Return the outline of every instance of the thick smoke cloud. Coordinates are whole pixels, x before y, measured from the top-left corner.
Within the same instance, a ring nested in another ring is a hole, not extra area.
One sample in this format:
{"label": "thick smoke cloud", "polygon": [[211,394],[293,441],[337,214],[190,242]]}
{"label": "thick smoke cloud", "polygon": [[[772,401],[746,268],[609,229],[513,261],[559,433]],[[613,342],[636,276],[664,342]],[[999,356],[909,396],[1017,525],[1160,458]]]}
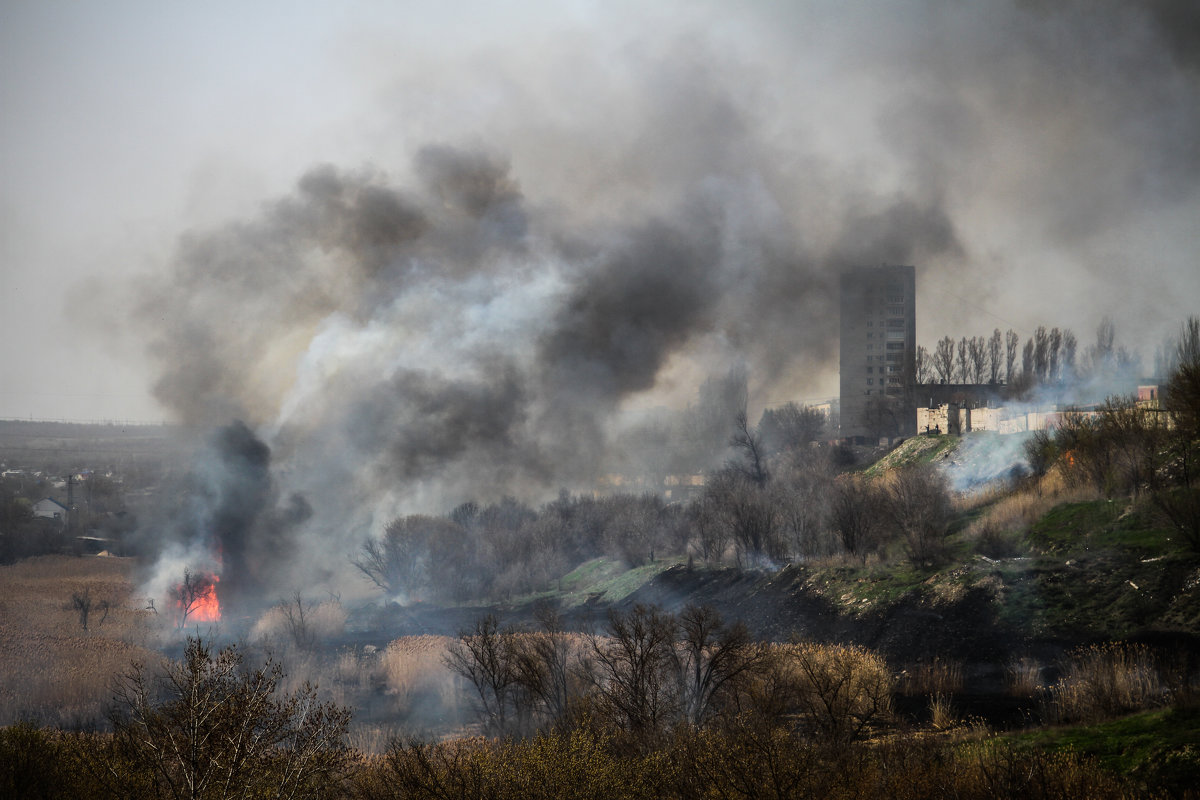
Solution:
{"label": "thick smoke cloud", "polygon": [[169,598],[186,573],[219,576],[221,601],[245,611],[269,596],[279,577],[288,572],[286,558],[281,558],[295,542],[297,532],[313,513],[305,497],[294,493],[282,503],[271,470],[271,450],[242,421],[235,421],[212,432],[197,450],[193,469],[180,478],[181,483],[142,527],[140,548],[158,552],[159,558],[148,566],[144,582],[152,598]]}
{"label": "thick smoke cloud", "polygon": [[[1161,214],[1164,226],[1194,210],[1200,161],[1194,14],[1177,4],[1086,3],[954,5],[931,2],[896,8],[756,4],[733,23],[721,7],[702,7],[677,25],[656,17],[652,35],[568,34],[538,50],[495,48],[463,58],[416,53],[393,69],[381,127],[397,135],[380,148],[379,167],[316,166],[254,218],[184,236],[168,271],[138,287],[137,318],[160,372],[155,395],[184,422],[212,426],[243,418],[270,451],[271,492],[301,497],[285,525],[298,565],[314,552],[345,547],[401,511],[443,512],[458,502],[512,493],[536,501],[561,486],[585,487],[624,455],[612,452],[631,406],[689,402],[703,379],[744,365],[755,397],[777,400],[813,394],[836,370],[836,275],[847,266],[913,262],[921,286],[970,284],[977,306],[918,308],[930,330],[954,330],[988,308],[1030,307],[1067,315],[1040,321],[1084,329],[1112,306],[1131,266],[1098,257],[1148,215]],[[1196,277],[1169,266],[1139,282],[1196,288]],[[1081,310],[1062,312],[1062,287],[1073,287]],[[1169,265],[1180,253],[1159,251]]]}

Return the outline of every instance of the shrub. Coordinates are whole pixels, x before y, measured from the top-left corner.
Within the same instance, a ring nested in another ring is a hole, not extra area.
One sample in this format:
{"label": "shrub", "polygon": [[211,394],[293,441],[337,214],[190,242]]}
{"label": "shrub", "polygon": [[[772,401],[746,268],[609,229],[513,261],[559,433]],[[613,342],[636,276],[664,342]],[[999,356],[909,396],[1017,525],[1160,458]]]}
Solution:
{"label": "shrub", "polygon": [[941,795],[948,796],[978,798],[1058,798],[1062,800],[1115,800],[1138,796],[1126,780],[1106,771],[1093,761],[1071,752],[1019,751],[1007,744],[994,740],[985,740],[967,749],[956,765],[954,773]]}
{"label": "shrub", "polygon": [[532,800],[568,797],[584,800],[615,800],[660,797],[658,789],[669,777],[664,756],[657,754],[645,757],[617,756],[606,738],[578,728],[565,733],[540,735],[530,740],[504,741],[461,740],[432,744],[409,741],[394,741],[380,763],[362,771],[355,781],[354,795],[363,800],[389,800],[393,798],[492,798],[496,800]]}
{"label": "shrub", "polygon": [[903,538],[910,559],[917,564],[942,562],[947,556],[947,539],[952,508],[947,482],[940,472],[932,465],[914,465],[893,473],[886,482],[884,507],[894,527]]}
{"label": "shrub", "polygon": [[775,668],[780,679],[779,685],[774,688],[799,715],[802,727],[821,737],[838,740],[850,740],[863,737],[868,731],[891,719],[891,698],[896,682],[885,661],[878,655],[864,648],[850,645],[828,645],[812,643],[796,643],[777,648]]}
{"label": "shrub", "polygon": [[159,796],[183,796],[196,799],[226,797],[235,789],[244,797],[258,794],[295,797],[320,797],[340,778],[349,758],[343,742],[350,717],[349,710],[316,702],[316,688],[309,687],[288,696],[278,697],[276,690],[283,671],[270,661],[258,669],[243,670],[241,654],[231,645],[214,655],[200,639],[189,638],[182,661],[169,663],[153,674],[138,664],[117,682],[116,703],[109,717],[115,732],[114,747],[104,753],[102,766],[112,793],[127,797],[130,776],[146,782],[148,791]]}
{"label": "shrub", "polygon": [[29,722],[22,722],[6,728],[0,728],[0,797],[34,800],[86,796],[89,792],[85,775],[79,770],[77,761],[63,734],[57,731],[42,729]]}

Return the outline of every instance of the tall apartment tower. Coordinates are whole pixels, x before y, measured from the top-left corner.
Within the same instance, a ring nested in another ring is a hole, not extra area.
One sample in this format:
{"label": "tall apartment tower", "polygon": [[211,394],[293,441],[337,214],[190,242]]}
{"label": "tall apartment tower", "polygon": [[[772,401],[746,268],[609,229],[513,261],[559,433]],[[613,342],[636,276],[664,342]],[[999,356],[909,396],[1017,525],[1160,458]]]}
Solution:
{"label": "tall apartment tower", "polygon": [[915,431],[915,355],[916,351],[915,270],[914,266],[883,266],[851,270],[842,274],[840,288],[840,395],[842,436],[869,439],[885,436],[912,435]]}

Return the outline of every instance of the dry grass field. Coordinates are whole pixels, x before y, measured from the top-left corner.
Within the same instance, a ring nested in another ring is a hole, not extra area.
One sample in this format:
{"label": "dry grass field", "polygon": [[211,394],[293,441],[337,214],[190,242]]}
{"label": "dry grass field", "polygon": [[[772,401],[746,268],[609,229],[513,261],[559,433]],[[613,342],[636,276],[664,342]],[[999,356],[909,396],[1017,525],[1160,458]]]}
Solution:
{"label": "dry grass field", "polygon": [[[153,626],[153,613],[140,608],[145,604],[133,595],[131,560],[101,557],[44,556],[0,567],[0,726],[26,719],[60,727],[88,727],[101,718],[111,695],[111,676],[127,669],[135,659],[151,663],[159,656],[146,646]],[[72,599],[77,595],[91,599],[87,631],[81,625],[81,616]]]}
{"label": "dry grass field", "polygon": [[[44,556],[0,567],[0,727],[24,720],[67,729],[101,726],[112,695],[113,676],[128,671],[135,660],[151,665],[164,656],[158,647],[175,642],[180,635],[165,617],[148,609],[145,598],[135,594],[133,559],[98,557]],[[427,635],[397,638],[383,648],[346,648],[337,646],[346,616],[337,603],[323,603],[307,617],[313,637],[312,646],[300,649],[290,640],[279,608],[268,609],[253,628],[247,653],[251,661],[271,654],[286,670],[281,689],[292,692],[308,680],[319,686],[322,698],[353,707],[357,711],[352,735],[366,751],[380,751],[393,734],[448,735],[470,721],[470,701],[461,682],[443,663],[451,637]],[[85,631],[75,597],[88,598],[91,604]]]}

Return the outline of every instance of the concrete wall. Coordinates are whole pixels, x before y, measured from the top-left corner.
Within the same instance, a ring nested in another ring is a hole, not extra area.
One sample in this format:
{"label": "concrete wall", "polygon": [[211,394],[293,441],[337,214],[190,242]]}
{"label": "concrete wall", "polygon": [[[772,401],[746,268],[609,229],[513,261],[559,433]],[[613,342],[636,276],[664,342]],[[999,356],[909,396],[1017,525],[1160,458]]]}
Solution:
{"label": "concrete wall", "polygon": [[973,432],[984,431],[999,431],[1003,408],[983,408],[967,409],[968,421],[967,429]]}
{"label": "concrete wall", "polygon": [[962,433],[964,416],[961,409],[956,404],[948,404],[930,408],[917,408],[916,426],[918,433],[935,432],[958,435]]}
{"label": "concrete wall", "polygon": [[1000,407],[962,408],[952,402],[931,408],[918,408],[916,412],[917,432],[938,430],[942,433],[960,434],[970,432],[993,431],[1004,434],[1009,434],[1048,429],[1056,426],[1069,416],[1095,417],[1100,413],[1094,410],[1046,410],[1018,411]]}

